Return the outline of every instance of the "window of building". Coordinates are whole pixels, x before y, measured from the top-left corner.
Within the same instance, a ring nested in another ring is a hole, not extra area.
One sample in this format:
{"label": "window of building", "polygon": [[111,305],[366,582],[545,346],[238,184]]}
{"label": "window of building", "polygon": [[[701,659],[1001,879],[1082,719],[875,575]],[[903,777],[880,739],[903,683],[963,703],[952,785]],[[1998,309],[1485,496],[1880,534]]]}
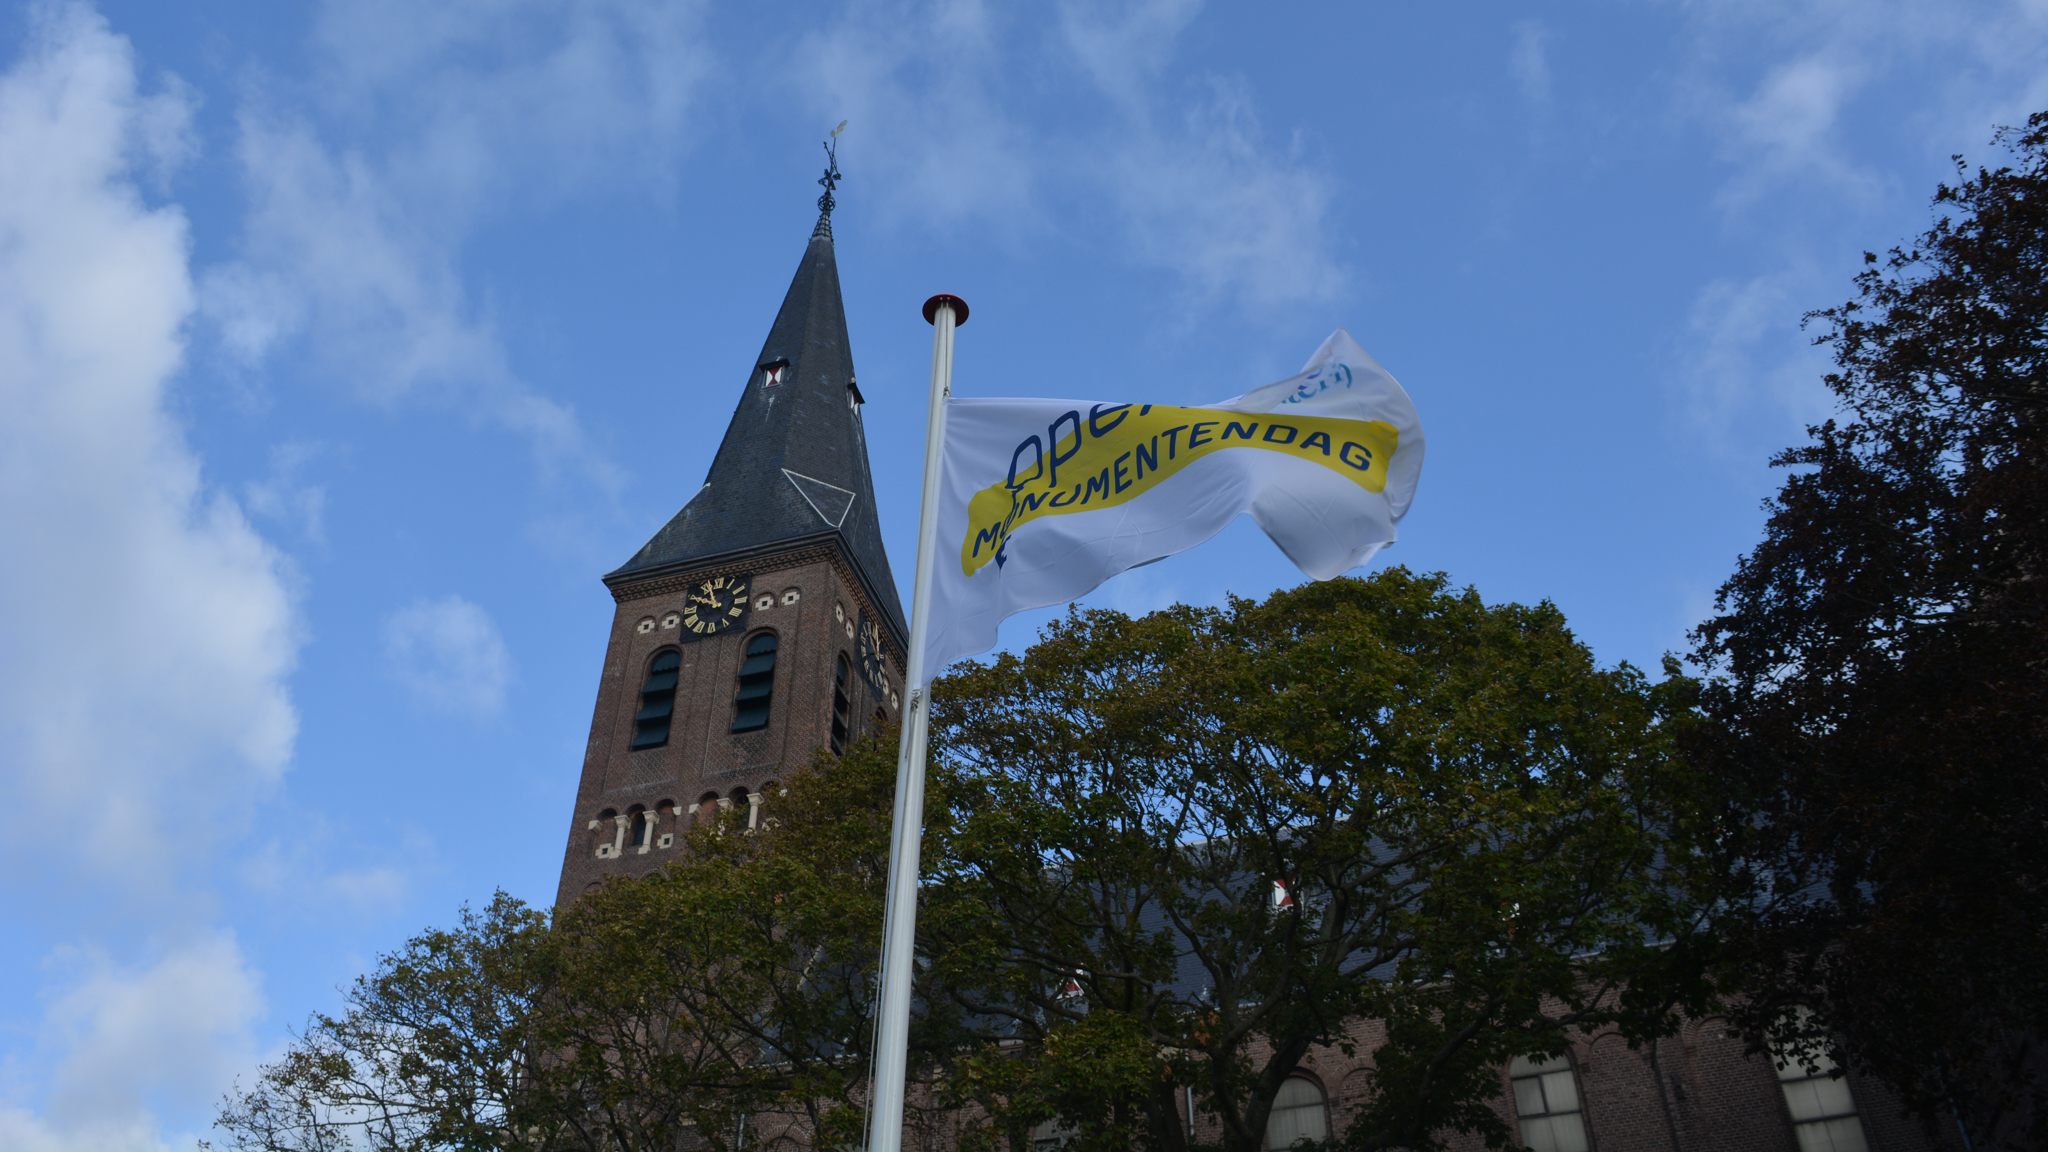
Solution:
{"label": "window of building", "polygon": [[1801,1152],[1867,1152],[1868,1146],[1847,1081],[1835,1076],[1836,1064],[1824,1053],[1814,1057],[1814,1066],[1810,1070],[1797,1058],[1778,1058],[1777,1072]]}
{"label": "window of building", "polygon": [[680,664],[680,653],[671,650],[656,657],[650,666],[648,677],[641,691],[641,707],[635,718],[635,734],[631,746],[634,750],[664,745],[668,739],[672,722]]}
{"label": "window of building", "polygon": [[630,818],[630,846],[644,851],[649,845],[650,824],[647,811],[641,805],[635,805],[629,810]]}
{"label": "window of building", "polygon": [[1580,1100],[1571,1066],[1563,1057],[1545,1058],[1516,1057],[1510,1066],[1510,1084],[1515,1102],[1523,1141],[1534,1152],[1588,1152],[1589,1147]]}
{"label": "window of building", "polygon": [[1034,1127],[1029,1135],[1033,1152],[1059,1152],[1078,1140],[1080,1134],[1076,1128],[1058,1116]]}
{"label": "window of building", "polygon": [[769,718],[777,644],[775,634],[765,633],[752,638],[747,644],[745,658],[738,675],[738,691],[735,697],[735,717],[730,728],[734,732],[757,730],[766,726]]}
{"label": "window of building", "polygon": [[1320,1141],[1327,1138],[1328,1126],[1324,1092],[1316,1082],[1301,1076],[1293,1076],[1285,1081],[1276,1095],[1266,1128],[1266,1144],[1270,1152],[1281,1152],[1303,1138]]}
{"label": "window of building", "polygon": [[689,810],[699,825],[708,825],[714,823],[722,807],[719,796],[714,792],[704,794]]}
{"label": "window of building", "polygon": [[596,858],[609,858],[615,855],[616,818],[618,814],[615,809],[606,808],[594,819],[589,822],[588,829],[591,834],[593,853]]}
{"label": "window of building", "polygon": [[830,748],[834,754],[843,753],[850,733],[849,723],[850,703],[847,693],[850,668],[847,658],[842,654],[837,659],[832,705],[831,732]]}

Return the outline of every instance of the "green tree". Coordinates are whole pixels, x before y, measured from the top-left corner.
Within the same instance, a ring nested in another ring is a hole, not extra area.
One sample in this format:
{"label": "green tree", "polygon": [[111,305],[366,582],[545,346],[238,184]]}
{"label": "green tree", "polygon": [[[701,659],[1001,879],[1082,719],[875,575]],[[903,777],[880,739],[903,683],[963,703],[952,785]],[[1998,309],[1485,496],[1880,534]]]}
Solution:
{"label": "green tree", "polygon": [[[1494,606],[1399,569],[1207,609],[1074,614],[1022,655],[964,667],[937,685],[912,1046],[913,1122],[971,1149],[1003,1142],[1023,1152],[1034,1126],[1059,1119],[1083,1152],[1189,1148],[1178,1104],[1191,1085],[1232,1150],[1258,1150],[1276,1090],[1318,1044],[1350,1045],[1361,1021],[1384,1022],[1371,1098],[1341,1146],[1436,1148],[1447,1131],[1477,1132],[1504,1146],[1499,1069],[1514,1054],[1559,1052],[1573,1029],[1657,1035],[1710,1004],[1716,838],[1673,742],[1689,714],[1690,682],[1596,667],[1553,607]],[[795,775],[758,832],[725,822],[691,830],[679,860],[652,877],[612,880],[561,911],[554,923],[504,897],[454,931],[424,933],[355,985],[340,1017],[317,1016],[289,1054],[229,1100],[219,1123],[237,1148],[273,1152],[454,1149],[671,1151],[686,1130],[711,1148],[732,1148],[749,1117],[795,1122],[817,1148],[860,1142],[894,767],[891,732]]]}
{"label": "green tree", "polygon": [[521,1105],[535,1068],[534,1029],[550,962],[546,917],[501,892],[481,914],[464,908],[457,930],[431,930],[413,939],[348,988],[341,1016],[316,1015],[281,1060],[262,1069],[254,1087],[230,1094],[216,1123],[232,1147],[257,1152],[336,1152],[363,1147],[385,1152],[418,1149],[564,1148],[547,1138],[515,1139]]}
{"label": "green tree", "polygon": [[798,773],[766,809],[773,819],[757,834],[730,818],[689,831],[681,860],[652,877],[613,879],[560,912],[555,922],[501,893],[484,913],[463,912],[458,928],[422,933],[353,984],[340,1015],[316,1015],[284,1057],[227,1098],[216,1124],[232,1147],[253,1152],[496,1150],[532,1152],[673,1152],[681,1133],[694,1128],[700,1147],[733,1148],[750,1118],[771,1112],[796,1121],[819,1148],[857,1141],[862,1119],[853,1094],[863,1090],[893,773],[893,732],[882,732],[841,759],[820,755],[831,771]]}
{"label": "green tree", "polygon": [[871,992],[878,954],[893,764],[891,752],[873,739],[850,749],[844,761],[827,755],[766,802],[764,828],[745,830],[737,812],[689,832],[678,862],[647,878],[615,878],[561,912],[552,940],[558,960],[540,1036],[553,1057],[550,1082],[534,1101],[556,1128],[590,1127],[590,1147],[673,1149],[678,1131],[689,1125],[714,1150],[740,1144],[747,1119],[765,1113],[795,1119],[816,1148],[858,1141],[862,1118],[853,1096],[866,1082]]}
{"label": "green tree", "polygon": [[1628,666],[1600,670],[1552,606],[1485,605],[1475,593],[1396,568],[1367,579],[1338,579],[1216,609],[1177,607],[1136,620],[1108,611],[1074,612],[1021,655],[958,670],[935,691],[934,772],[951,812],[944,834],[926,839],[931,869],[919,931],[929,1001],[950,998],[960,1029],[980,1036],[939,1074],[942,1089],[991,1117],[972,1145],[1058,1118],[1084,1152],[1188,1148],[1179,1087],[1192,1084],[1231,1152],[1257,1152],[1276,1091],[1318,1044],[1349,1047],[1360,1020],[1385,1021],[1370,1097],[1339,1147],[1436,1149],[1448,1131],[1476,1132],[1497,1148],[1511,1136],[1496,1113],[1501,1067],[1513,1054],[1560,1053],[1569,1031],[1618,1026],[1633,1038],[1668,1033],[1681,1010],[1709,1007],[1717,869],[1710,814],[1673,749],[1693,687],[1676,676],[1655,687]]}
{"label": "green tree", "polygon": [[1853,301],[1809,316],[1836,362],[1826,381],[1842,412],[1772,462],[1794,470],[1771,502],[1765,536],[1720,591],[1717,614],[1696,631],[1696,658],[1719,676],[1706,697],[1715,724],[1700,751],[1745,799],[1744,824],[1755,829],[1759,915],[1742,938],[1745,1027],[1757,1045],[1787,1033],[1891,1084],[1928,1122],[1960,1123],[1980,1147],[1999,1136],[2033,1148],[2048,1140],[2040,1039],[2048,1029],[2048,905],[2048,776],[2040,759],[2048,741],[2048,645],[2044,645],[2048,452],[2042,409],[2048,357],[2048,112],[2003,135],[2018,164],[1971,174],[1958,157],[1956,182],[1936,191],[1937,223],[1910,247],[1866,256]]}

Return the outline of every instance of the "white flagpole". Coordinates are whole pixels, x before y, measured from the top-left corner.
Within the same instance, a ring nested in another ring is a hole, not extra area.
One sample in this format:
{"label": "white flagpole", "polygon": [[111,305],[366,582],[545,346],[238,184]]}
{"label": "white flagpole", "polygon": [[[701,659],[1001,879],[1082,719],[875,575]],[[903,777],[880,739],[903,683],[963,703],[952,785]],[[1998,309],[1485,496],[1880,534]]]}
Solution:
{"label": "white flagpole", "polygon": [[938,490],[946,408],[950,390],[954,329],[967,318],[967,304],[955,295],[940,294],[927,301],[922,312],[935,329],[920,518],[906,680],[907,704],[903,714],[894,807],[881,969],[881,990],[867,1152],[900,1152],[907,1069],[907,1044],[912,984],[928,724],[928,671],[923,664],[936,545]]}

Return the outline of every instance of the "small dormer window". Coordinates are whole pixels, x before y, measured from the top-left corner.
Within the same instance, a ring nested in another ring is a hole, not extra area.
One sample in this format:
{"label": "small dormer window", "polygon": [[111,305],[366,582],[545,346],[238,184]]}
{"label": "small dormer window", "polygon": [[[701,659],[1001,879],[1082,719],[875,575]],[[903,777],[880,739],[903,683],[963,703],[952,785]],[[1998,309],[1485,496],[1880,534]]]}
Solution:
{"label": "small dormer window", "polygon": [[762,386],[767,387],[776,386],[783,382],[785,372],[790,362],[786,359],[777,359],[761,365],[763,375]]}

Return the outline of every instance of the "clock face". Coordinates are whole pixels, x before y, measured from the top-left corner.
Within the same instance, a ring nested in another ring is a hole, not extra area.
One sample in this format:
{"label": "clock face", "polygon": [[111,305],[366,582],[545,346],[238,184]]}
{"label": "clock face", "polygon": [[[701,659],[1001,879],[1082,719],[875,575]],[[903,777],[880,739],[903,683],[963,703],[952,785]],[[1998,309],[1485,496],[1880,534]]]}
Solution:
{"label": "clock face", "polygon": [[860,666],[864,678],[880,697],[886,699],[889,691],[886,678],[887,662],[886,649],[879,623],[862,612],[858,634],[858,651]]}
{"label": "clock face", "polygon": [[705,636],[727,631],[744,623],[748,605],[749,579],[743,576],[720,576],[704,581],[689,593],[683,610],[682,623],[684,630],[694,636]]}

